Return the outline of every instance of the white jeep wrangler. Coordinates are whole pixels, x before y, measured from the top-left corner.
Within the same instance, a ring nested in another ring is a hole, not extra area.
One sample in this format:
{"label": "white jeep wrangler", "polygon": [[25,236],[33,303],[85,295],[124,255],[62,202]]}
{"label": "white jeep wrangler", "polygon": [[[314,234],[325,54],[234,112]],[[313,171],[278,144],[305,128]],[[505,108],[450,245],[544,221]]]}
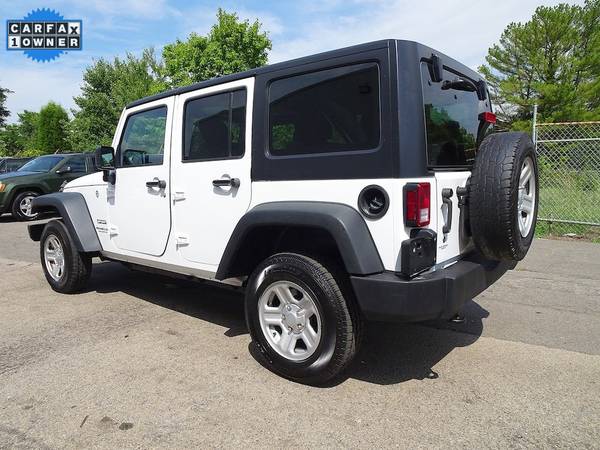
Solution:
{"label": "white jeep wrangler", "polygon": [[413,41],[384,40],[285,62],[184,87],[133,102],[124,109],[112,145],[97,149],[96,160],[101,171],[70,182],[62,192],[38,197],[33,201],[33,212],[53,211],[61,217],[46,224],[30,225],[30,237],[40,243],[42,268],[53,290],[70,294],[83,288],[89,278],[94,256],[139,268],[238,285],[245,290],[246,320],[253,340],[271,369],[285,377],[310,384],[322,383],[338,375],[352,361],[359,344],[363,320],[410,321],[452,318],[464,303],[487,288],[526,255],[534,234],[538,199],[537,166],[533,144],[525,133],[490,133],[495,120],[486,84],[478,74],[452,59]]}

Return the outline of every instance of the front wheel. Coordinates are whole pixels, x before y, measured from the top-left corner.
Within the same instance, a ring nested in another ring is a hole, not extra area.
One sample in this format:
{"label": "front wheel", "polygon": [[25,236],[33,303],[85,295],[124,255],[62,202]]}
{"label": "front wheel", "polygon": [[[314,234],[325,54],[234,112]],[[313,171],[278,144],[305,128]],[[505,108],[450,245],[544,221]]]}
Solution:
{"label": "front wheel", "polygon": [[358,312],[350,298],[351,292],[343,294],[337,281],[325,267],[313,259],[295,253],[281,253],[268,258],[258,266],[250,278],[246,293],[246,319],[253,341],[271,370],[289,379],[308,384],[322,384],[340,375],[352,360],[357,350],[359,333],[361,325]]}
{"label": "front wheel", "polygon": [[91,257],[78,251],[73,240],[64,224],[58,220],[52,220],[45,227],[42,233],[40,241],[40,256],[43,269],[46,278],[52,289],[58,292],[70,294],[80,291],[88,282],[91,272]]}
{"label": "front wheel", "polygon": [[15,197],[12,206],[12,214],[14,218],[20,221],[29,221],[34,220],[38,217],[39,213],[32,213],[31,206],[33,199],[40,195],[38,192],[32,191],[23,191],[25,192],[18,193]]}

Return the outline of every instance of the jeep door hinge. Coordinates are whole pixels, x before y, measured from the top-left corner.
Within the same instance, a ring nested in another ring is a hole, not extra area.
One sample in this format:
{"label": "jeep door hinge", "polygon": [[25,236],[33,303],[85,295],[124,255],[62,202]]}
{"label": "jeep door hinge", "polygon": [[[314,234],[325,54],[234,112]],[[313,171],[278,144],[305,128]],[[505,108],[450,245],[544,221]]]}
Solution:
{"label": "jeep door hinge", "polygon": [[176,191],[172,193],[172,198],[174,202],[185,200],[186,196],[185,197],[185,192],[181,191]]}
{"label": "jeep door hinge", "polygon": [[190,245],[189,244],[189,238],[187,235],[183,234],[179,234],[176,238],[176,245],[177,247]]}
{"label": "jeep door hinge", "polygon": [[108,226],[109,236],[111,237],[116,236],[119,234],[118,227],[114,225],[109,224]]}

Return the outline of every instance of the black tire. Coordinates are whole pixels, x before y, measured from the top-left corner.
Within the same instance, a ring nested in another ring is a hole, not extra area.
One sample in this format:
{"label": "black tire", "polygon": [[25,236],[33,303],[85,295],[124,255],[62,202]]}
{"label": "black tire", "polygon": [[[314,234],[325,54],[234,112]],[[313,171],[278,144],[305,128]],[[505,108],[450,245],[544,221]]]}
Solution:
{"label": "black tire", "polygon": [[[475,245],[486,258],[499,261],[522,260],[528,252],[534,235],[539,201],[538,169],[534,145],[526,133],[518,132],[494,133],[485,138],[479,148],[472,172],[469,188],[469,211],[470,227]],[[518,220],[519,180],[524,162],[528,157],[533,163],[533,178],[535,182],[535,192],[531,228],[525,236],[521,235]]]}
{"label": "black tire", "polygon": [[[263,358],[263,363],[272,371],[286,378],[306,384],[317,385],[325,383],[339,376],[346,369],[353,359],[358,349],[362,327],[360,314],[351,298],[351,293],[343,294],[339,284],[329,270],[314,259],[296,253],[281,253],[269,257],[258,266],[250,277],[246,290],[245,308],[247,324],[254,343]],[[267,340],[261,328],[258,309],[261,296],[268,287],[279,281],[293,282],[307,292],[315,302],[321,318],[321,338],[314,353],[302,361],[294,361],[279,354]]]}
{"label": "black tire", "polygon": [[[42,267],[46,278],[52,289],[58,292],[68,294],[79,292],[86,286],[91,274],[92,264],[92,260],[90,256],[78,251],[73,240],[64,224],[59,220],[51,220],[45,227],[42,233],[40,241],[40,255]],[[62,247],[62,252],[64,256],[64,269],[61,275],[56,280],[50,273],[46,263],[45,252],[46,243],[52,238],[57,238]]]}
{"label": "black tire", "polygon": [[11,208],[11,212],[13,217],[19,221],[29,221],[34,220],[38,218],[39,214],[27,215],[22,212],[20,206],[21,202],[28,197],[36,197],[40,195],[37,191],[27,191],[19,192],[13,200]]}

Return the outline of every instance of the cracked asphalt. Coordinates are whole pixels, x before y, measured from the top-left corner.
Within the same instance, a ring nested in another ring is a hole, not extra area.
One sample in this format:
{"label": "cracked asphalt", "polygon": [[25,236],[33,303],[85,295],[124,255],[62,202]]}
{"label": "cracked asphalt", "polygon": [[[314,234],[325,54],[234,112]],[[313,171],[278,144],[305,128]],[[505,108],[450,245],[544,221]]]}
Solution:
{"label": "cracked asphalt", "polygon": [[72,296],[59,295],[49,288],[39,266],[37,244],[29,241],[25,225],[0,217],[0,448],[99,448],[290,447],[517,448],[600,448],[600,245],[575,242],[536,240],[528,257],[486,292],[465,307],[465,324],[437,323],[411,325],[370,323],[361,353],[345,379],[324,389],[291,383],[268,372],[253,358],[244,319],[241,294],[233,291],[130,271],[116,263],[96,263],[88,291]]}

